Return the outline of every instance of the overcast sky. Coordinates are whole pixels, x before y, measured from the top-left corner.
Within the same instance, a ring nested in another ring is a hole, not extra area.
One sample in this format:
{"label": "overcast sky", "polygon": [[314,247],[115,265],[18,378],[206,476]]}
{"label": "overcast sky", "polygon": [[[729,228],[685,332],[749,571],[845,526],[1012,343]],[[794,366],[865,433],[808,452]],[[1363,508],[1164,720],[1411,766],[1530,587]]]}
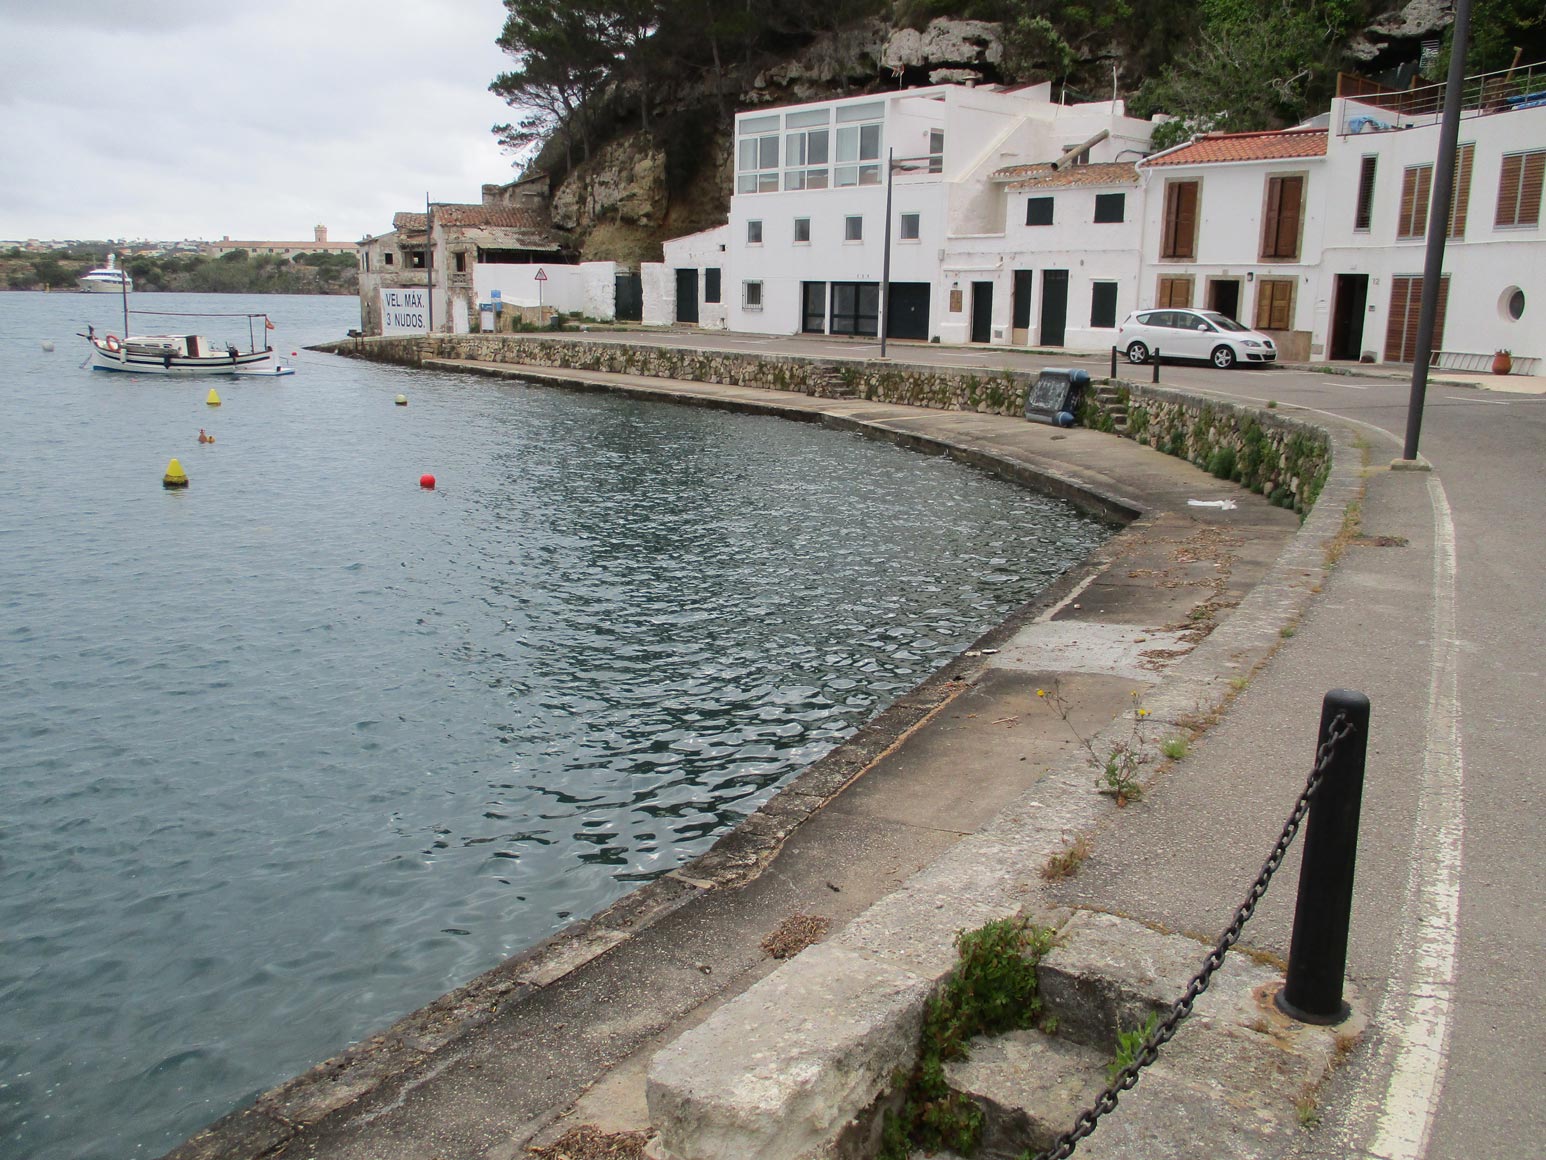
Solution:
{"label": "overcast sky", "polygon": [[390,229],[393,211],[422,208],[426,192],[437,202],[477,202],[482,182],[508,182],[515,174],[488,129],[514,115],[486,86],[514,63],[494,45],[505,17],[501,0],[0,0],[0,239],[307,239],[317,223],[329,226],[329,239],[351,241]]}

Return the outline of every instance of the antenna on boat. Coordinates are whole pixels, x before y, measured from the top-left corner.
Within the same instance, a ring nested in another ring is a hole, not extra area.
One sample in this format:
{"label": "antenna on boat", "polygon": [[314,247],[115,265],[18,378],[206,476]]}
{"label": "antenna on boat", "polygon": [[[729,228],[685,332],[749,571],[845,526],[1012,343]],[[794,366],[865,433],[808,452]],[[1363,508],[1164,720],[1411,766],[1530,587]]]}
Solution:
{"label": "antenna on boat", "polygon": [[[128,298],[128,288],[129,280],[126,270],[121,270],[119,278],[122,296],[123,316],[123,334],[124,342],[126,345],[130,334]],[[109,253],[109,265],[113,264],[112,260],[113,255]],[[126,360],[128,354],[124,353],[121,358]]]}

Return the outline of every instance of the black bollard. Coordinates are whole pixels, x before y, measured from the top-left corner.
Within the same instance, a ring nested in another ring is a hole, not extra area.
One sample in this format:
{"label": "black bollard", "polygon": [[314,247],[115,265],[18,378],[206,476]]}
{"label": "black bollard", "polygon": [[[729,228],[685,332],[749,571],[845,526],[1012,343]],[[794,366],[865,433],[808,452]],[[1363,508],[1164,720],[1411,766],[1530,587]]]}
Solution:
{"label": "black bollard", "polygon": [[1160,382],[1160,350],[1157,348],[1153,350],[1151,357],[1152,361],[1152,375],[1151,382],[1157,384]]}
{"label": "black bollard", "polygon": [[1352,730],[1332,751],[1321,783],[1311,802],[1306,825],[1303,857],[1285,985],[1275,1000],[1280,1010],[1303,1023],[1337,1024],[1349,1015],[1343,994],[1370,708],[1366,695],[1338,688],[1325,694],[1317,750],[1324,744],[1338,717],[1344,715]]}
{"label": "black bollard", "polygon": [[1116,347],[1112,345],[1110,356],[1110,373],[1109,377],[1114,381],[1117,376],[1117,368],[1118,352]]}

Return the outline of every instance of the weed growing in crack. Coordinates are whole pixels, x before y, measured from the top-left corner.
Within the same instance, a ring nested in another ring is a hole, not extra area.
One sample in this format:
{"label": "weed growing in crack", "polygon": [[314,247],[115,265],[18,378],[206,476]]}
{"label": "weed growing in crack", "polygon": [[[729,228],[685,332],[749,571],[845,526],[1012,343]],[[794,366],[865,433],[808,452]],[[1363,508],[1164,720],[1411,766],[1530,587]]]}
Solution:
{"label": "weed growing in crack", "polygon": [[1037,689],[1037,697],[1050,705],[1089,756],[1099,774],[1100,792],[1112,796],[1120,807],[1142,796],[1140,774],[1145,758],[1145,739],[1141,727],[1151,712],[1138,703],[1139,691],[1133,691],[1132,727],[1129,736],[1113,742],[1102,753],[1072,725],[1071,705],[1061,693],[1060,687],[1055,682],[1051,687]]}
{"label": "weed growing in crack", "polygon": [[1114,1060],[1106,1066],[1108,1082],[1114,1081],[1117,1075],[1137,1060],[1149,1038],[1157,1026],[1159,1019],[1158,1013],[1151,1013],[1147,1020],[1139,1028],[1118,1032]]}
{"label": "weed growing in crack", "polygon": [[879,1160],[906,1160],[916,1148],[931,1153],[946,1150],[969,1156],[977,1149],[984,1116],[978,1104],[950,1088],[945,1075],[945,1062],[967,1058],[971,1038],[1034,1026],[1042,1013],[1036,969],[1038,962],[1053,947],[1054,932],[1019,917],[992,921],[975,930],[958,932],[955,939],[959,960],[925,1008],[917,1061],[910,1075],[896,1077],[903,1090],[901,1111],[885,1114]]}

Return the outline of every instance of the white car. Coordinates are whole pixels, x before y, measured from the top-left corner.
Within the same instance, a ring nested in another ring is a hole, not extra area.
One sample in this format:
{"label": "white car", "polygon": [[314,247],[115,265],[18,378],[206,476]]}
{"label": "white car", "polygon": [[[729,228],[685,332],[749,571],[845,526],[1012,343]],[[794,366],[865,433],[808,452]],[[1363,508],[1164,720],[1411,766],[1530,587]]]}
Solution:
{"label": "white car", "polygon": [[1221,369],[1228,369],[1237,365],[1259,365],[1276,363],[1277,351],[1272,339],[1218,312],[1189,309],[1154,308],[1132,312],[1124,319],[1118,332],[1117,344],[1132,364],[1144,364],[1155,352],[1163,359],[1178,358],[1206,360]]}

